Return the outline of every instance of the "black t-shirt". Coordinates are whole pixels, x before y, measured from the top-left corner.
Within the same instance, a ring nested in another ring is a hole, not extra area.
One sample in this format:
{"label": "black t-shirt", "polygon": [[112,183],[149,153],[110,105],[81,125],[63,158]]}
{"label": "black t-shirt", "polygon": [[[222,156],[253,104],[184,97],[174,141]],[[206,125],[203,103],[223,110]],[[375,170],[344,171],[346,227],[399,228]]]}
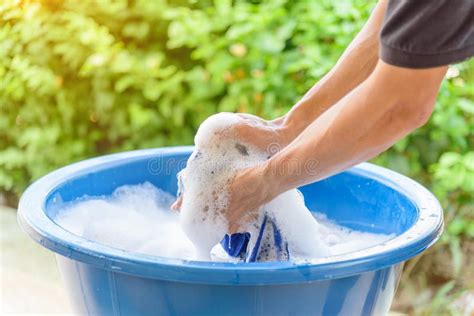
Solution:
{"label": "black t-shirt", "polygon": [[474,0],[389,0],[380,36],[380,58],[388,64],[409,68],[427,68],[451,64],[465,60],[474,55]]}

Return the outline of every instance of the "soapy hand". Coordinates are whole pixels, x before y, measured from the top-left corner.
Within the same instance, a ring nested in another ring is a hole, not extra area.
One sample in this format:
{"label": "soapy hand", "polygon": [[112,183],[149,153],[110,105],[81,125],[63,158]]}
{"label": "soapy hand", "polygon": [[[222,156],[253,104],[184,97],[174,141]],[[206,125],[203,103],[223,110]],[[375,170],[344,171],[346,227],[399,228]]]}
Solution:
{"label": "soapy hand", "polygon": [[229,186],[230,203],[226,212],[229,225],[229,233],[232,234],[238,232],[240,227],[244,223],[253,221],[257,215],[257,212],[260,206],[270,201],[277,195],[273,185],[267,182],[267,175],[265,169],[265,164],[238,171]]}
{"label": "soapy hand", "polygon": [[[238,223],[241,219],[244,213],[248,213],[243,220],[249,219],[255,212],[245,212],[251,209],[256,209],[265,200],[262,188],[268,187],[257,181],[262,180],[258,176],[261,168],[250,168],[238,172],[232,181],[230,187],[231,202],[228,213],[229,225],[229,229],[235,230],[239,227]],[[283,130],[281,120],[267,121],[253,115],[247,114],[238,114],[243,121],[232,126],[232,130],[230,134],[246,143],[251,144],[259,148],[267,151],[270,156],[274,154],[288,143]],[[184,197],[180,195],[171,207],[172,210],[179,211]]]}
{"label": "soapy hand", "polygon": [[282,119],[278,119],[273,121],[268,121],[264,120],[259,117],[249,114],[239,113],[238,116],[244,120],[240,123],[236,124],[232,127],[235,137],[241,140],[245,143],[251,144],[259,148],[268,151],[270,155],[275,153],[275,148],[271,147],[270,144],[280,148],[287,145],[288,141],[285,136],[283,129]]}
{"label": "soapy hand", "polygon": [[[253,221],[257,215],[257,211],[259,207],[270,200],[277,195],[272,189],[272,185],[265,184],[265,174],[261,166],[260,166],[239,170],[229,185],[230,204],[226,211],[227,218],[229,223],[228,231],[232,234],[238,232],[243,223]],[[171,207],[172,210],[179,211],[184,197],[181,194]]]}

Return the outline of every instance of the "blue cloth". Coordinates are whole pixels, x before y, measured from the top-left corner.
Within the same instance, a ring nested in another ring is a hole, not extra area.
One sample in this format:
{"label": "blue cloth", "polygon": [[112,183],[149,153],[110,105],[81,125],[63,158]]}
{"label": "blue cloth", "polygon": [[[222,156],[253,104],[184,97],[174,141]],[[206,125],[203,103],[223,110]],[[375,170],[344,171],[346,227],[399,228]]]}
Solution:
{"label": "blue cloth", "polygon": [[265,216],[260,226],[260,229],[253,243],[251,233],[237,233],[230,235],[226,235],[221,242],[221,245],[228,255],[232,257],[239,258],[243,261],[247,262],[270,261],[282,261],[289,260],[288,244],[283,241],[280,231],[272,220],[267,216]]}

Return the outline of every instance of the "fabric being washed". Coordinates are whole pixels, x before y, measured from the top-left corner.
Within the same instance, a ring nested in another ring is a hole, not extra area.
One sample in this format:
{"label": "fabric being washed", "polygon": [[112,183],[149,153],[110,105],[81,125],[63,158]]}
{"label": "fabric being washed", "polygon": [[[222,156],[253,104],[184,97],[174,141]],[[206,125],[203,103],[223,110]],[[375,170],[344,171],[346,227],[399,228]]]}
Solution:
{"label": "fabric being washed", "polygon": [[260,225],[260,229],[257,236],[254,240],[253,244],[248,245],[251,238],[250,233],[237,233],[230,235],[226,235],[220,244],[228,256],[239,259],[246,262],[267,261],[287,261],[290,257],[288,243],[283,239],[279,230],[274,222],[266,215]]}
{"label": "fabric being washed", "polygon": [[180,216],[180,225],[195,247],[198,260],[209,260],[212,247],[220,243],[230,256],[239,258],[244,261],[259,261],[286,260],[290,258],[316,258],[330,255],[329,248],[322,238],[319,224],[304,204],[303,196],[296,190],[287,191],[260,208],[254,221],[244,223],[241,227],[242,234],[227,235],[228,223],[225,214],[229,201],[228,187],[233,177],[238,170],[259,164],[268,159],[268,154],[265,150],[257,148],[238,139],[234,127],[242,122],[242,118],[236,114],[222,113],[212,116],[202,123],[195,137],[195,148],[187,163],[186,167],[178,176],[182,202]]}

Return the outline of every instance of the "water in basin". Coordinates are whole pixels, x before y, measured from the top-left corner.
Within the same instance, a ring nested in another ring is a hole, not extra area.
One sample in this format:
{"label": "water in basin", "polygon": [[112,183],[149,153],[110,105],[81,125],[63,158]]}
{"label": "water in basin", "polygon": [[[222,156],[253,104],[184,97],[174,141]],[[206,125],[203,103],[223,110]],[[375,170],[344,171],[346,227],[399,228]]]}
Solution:
{"label": "water in basin", "polygon": [[[59,225],[75,234],[99,243],[132,252],[142,253],[156,256],[189,260],[196,260],[196,253],[193,245],[181,228],[179,222],[179,214],[172,212],[169,207],[176,197],[146,182],[138,185],[128,185],[117,188],[113,194],[108,196],[90,197],[86,196],[64,205],[63,210],[57,213],[55,220]],[[330,246],[332,255],[347,253],[367,248],[390,239],[392,235],[370,233],[354,230],[337,224],[327,219],[323,213],[313,213],[322,227],[321,238]],[[211,258],[215,261],[231,261],[237,260],[226,255],[220,245],[213,248]],[[312,258],[291,258],[292,260],[299,261]]]}

